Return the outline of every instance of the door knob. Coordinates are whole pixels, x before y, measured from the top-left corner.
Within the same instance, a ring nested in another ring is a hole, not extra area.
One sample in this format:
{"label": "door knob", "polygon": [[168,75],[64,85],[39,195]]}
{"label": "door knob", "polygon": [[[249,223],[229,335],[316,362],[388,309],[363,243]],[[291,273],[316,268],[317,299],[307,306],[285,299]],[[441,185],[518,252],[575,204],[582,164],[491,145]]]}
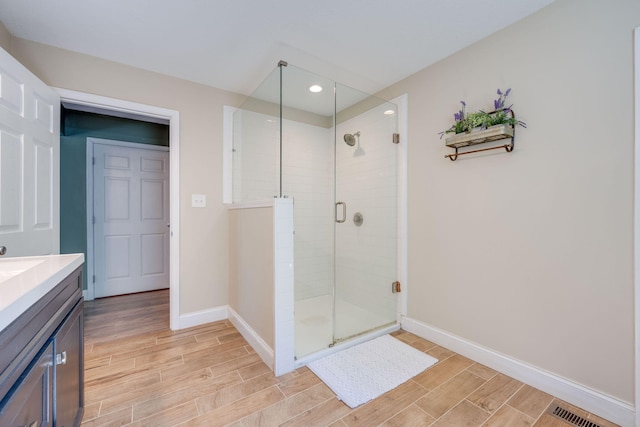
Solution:
{"label": "door knob", "polygon": [[6,247],[4,246],[0,246],[0,256],[2,256],[6,254]]}

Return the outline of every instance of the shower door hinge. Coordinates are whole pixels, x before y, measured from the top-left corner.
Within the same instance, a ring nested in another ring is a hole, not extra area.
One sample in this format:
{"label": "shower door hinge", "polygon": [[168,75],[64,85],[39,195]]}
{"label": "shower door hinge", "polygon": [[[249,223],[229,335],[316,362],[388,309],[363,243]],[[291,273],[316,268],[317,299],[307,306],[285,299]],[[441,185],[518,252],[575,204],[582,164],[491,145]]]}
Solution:
{"label": "shower door hinge", "polygon": [[401,283],[398,281],[396,281],[392,283],[392,293],[400,293],[401,291]]}
{"label": "shower door hinge", "polygon": [[399,133],[393,133],[393,137],[392,142],[395,144],[399,144],[400,142],[400,137]]}

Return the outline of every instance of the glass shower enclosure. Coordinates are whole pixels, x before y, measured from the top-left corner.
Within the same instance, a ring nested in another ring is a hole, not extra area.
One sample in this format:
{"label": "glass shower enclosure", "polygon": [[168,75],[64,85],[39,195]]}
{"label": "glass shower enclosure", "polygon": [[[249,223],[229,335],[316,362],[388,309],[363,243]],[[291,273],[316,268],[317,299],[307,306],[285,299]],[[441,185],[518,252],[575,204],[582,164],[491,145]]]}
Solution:
{"label": "glass shower enclosure", "polygon": [[294,254],[295,357],[299,360],[353,338],[396,324],[398,309],[397,294],[393,292],[398,275],[398,166],[399,148],[397,144],[398,110],[395,104],[338,83],[332,80],[281,62],[233,115],[233,202],[247,202],[282,197],[293,198]]}

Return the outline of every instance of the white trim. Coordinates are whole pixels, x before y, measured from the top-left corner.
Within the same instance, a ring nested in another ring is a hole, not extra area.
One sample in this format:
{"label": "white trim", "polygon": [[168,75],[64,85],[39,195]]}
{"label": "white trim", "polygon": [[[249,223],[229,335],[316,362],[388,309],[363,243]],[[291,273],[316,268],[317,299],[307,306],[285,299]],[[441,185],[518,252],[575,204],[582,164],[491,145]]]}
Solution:
{"label": "white trim", "polygon": [[106,139],[94,137],[87,137],[87,142],[91,141],[91,144],[100,144],[128,148],[142,149],[147,150],[162,151],[169,152],[171,147],[148,144],[116,140]]}
{"label": "white trim", "polygon": [[294,198],[276,198],[274,202],[273,214],[274,270],[274,319],[274,337],[275,357],[273,365],[274,374],[278,376],[294,370],[295,352],[295,326],[294,277]]}
{"label": "white trim", "polygon": [[153,116],[135,114],[124,111],[124,112],[97,107],[79,103],[63,102],[65,103],[61,103],[65,108],[79,111],[111,116],[116,117],[129,119],[165,125],[169,125],[169,120],[163,118],[151,117]]}
{"label": "white trim", "polygon": [[93,144],[89,144],[89,138],[87,138],[85,163],[86,167],[85,174],[85,191],[86,213],[86,236],[87,242],[86,253],[87,285],[85,300],[93,300],[95,297],[95,284],[93,280],[94,273],[94,249],[93,218],[93,208],[94,204],[93,197],[93,169],[92,165],[93,151]]}
{"label": "white trim", "polygon": [[95,272],[94,241],[95,243],[94,234],[93,220],[94,214],[94,199],[89,197],[94,195],[93,165],[94,149],[94,145],[97,144],[130,148],[170,152],[170,147],[106,139],[90,137],[86,137],[86,159],[85,163],[86,169],[86,212],[87,254],[85,262],[87,269],[87,300],[93,300],[95,297],[95,283],[93,279]]}
{"label": "white trim", "polygon": [[180,251],[180,202],[180,139],[179,112],[174,110],[86,93],[60,88],[52,88],[59,93],[62,102],[69,102],[102,109],[123,112],[168,120],[170,128],[170,169],[171,173],[170,182],[170,220],[171,225],[170,256],[170,328],[174,330],[180,329],[180,280]]}
{"label": "white trim", "polygon": [[407,312],[408,278],[408,252],[407,205],[408,201],[407,190],[407,170],[408,134],[408,94],[404,94],[390,101],[397,105],[398,129],[398,133],[400,134],[399,153],[397,161],[397,174],[398,178],[397,189],[397,197],[398,203],[397,216],[398,220],[397,227],[398,246],[397,253],[397,260],[398,280],[402,286],[402,291],[398,302],[397,321],[400,324],[402,316],[406,316]]}
{"label": "white trim", "polygon": [[276,199],[270,199],[268,200],[248,202],[244,202],[228,204],[223,205],[228,209],[243,209],[260,208],[273,207],[275,202],[273,201]]}
{"label": "white trim", "polygon": [[189,313],[181,314],[179,318],[177,329],[183,329],[228,319],[229,317],[229,310],[228,306],[221,306]]}
{"label": "white trim", "polygon": [[635,426],[640,427],[640,26],[634,30],[634,81],[635,123],[635,149],[634,172],[634,279],[634,305],[635,329]]}
{"label": "white trim", "polygon": [[247,322],[243,319],[230,307],[228,307],[229,320],[261,358],[267,366],[269,366],[273,371],[274,363],[274,352],[262,338],[251,328]]}
{"label": "white trim", "polygon": [[529,385],[559,398],[599,416],[622,426],[633,426],[635,414],[633,406],[629,403],[621,401],[592,389],[490,349],[435,327],[404,316],[402,323],[403,329],[507,375]]}

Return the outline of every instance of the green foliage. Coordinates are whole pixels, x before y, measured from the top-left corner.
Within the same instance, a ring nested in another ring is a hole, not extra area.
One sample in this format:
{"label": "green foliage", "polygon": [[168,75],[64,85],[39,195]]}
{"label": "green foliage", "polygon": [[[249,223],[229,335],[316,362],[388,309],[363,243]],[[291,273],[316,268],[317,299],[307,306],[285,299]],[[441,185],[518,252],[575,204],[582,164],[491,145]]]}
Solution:
{"label": "green foliage", "polygon": [[478,111],[466,115],[460,120],[457,121],[447,130],[443,133],[460,133],[469,132],[475,128],[486,128],[495,125],[505,123],[509,121],[506,114],[502,111],[498,113],[487,113],[483,111]]}
{"label": "green foliage", "polygon": [[508,110],[502,109],[487,115],[486,122],[485,120],[484,126],[487,127],[506,124],[509,125],[514,126],[521,123],[509,114]]}
{"label": "green foliage", "polygon": [[525,123],[514,118],[511,107],[504,107],[506,98],[512,89],[509,89],[503,93],[499,88],[497,91],[499,98],[494,101],[495,111],[487,112],[480,110],[476,112],[466,114],[466,102],[460,101],[462,107],[454,116],[455,122],[450,128],[440,133],[441,137],[445,134],[449,133],[453,133],[457,134],[471,131],[476,128],[485,129],[492,126],[501,125],[507,125],[514,126],[519,125],[526,128]]}

